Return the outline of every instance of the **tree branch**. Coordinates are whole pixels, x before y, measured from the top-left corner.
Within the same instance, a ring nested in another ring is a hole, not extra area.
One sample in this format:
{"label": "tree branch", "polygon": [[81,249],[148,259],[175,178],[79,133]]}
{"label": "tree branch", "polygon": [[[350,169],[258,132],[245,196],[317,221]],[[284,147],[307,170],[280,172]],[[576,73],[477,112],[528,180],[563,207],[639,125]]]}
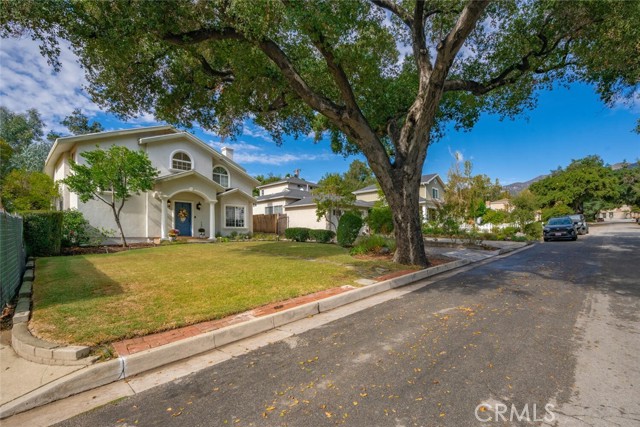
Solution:
{"label": "tree branch", "polygon": [[412,35],[412,45],[417,67],[420,72],[426,78],[432,70],[432,66],[429,51],[426,44],[426,39],[424,30],[426,21],[425,15],[426,15],[424,7],[425,5],[424,1],[417,1],[414,11],[413,24],[411,27]]}
{"label": "tree branch", "polygon": [[413,28],[413,19],[410,13],[403,8],[403,7],[391,0],[369,0],[375,5],[390,12],[402,20],[409,28]]}
{"label": "tree branch", "polygon": [[203,55],[199,55],[199,60],[202,66],[203,70],[207,75],[216,79],[220,79],[223,82],[233,82],[235,78],[231,70],[216,70],[211,66],[207,60]]}
{"label": "tree branch", "polygon": [[238,32],[233,28],[227,27],[220,29],[202,29],[181,33],[180,34],[168,33],[161,36],[163,40],[178,46],[186,46],[200,43],[204,41],[233,39],[238,40],[244,40],[245,38],[242,34]]}

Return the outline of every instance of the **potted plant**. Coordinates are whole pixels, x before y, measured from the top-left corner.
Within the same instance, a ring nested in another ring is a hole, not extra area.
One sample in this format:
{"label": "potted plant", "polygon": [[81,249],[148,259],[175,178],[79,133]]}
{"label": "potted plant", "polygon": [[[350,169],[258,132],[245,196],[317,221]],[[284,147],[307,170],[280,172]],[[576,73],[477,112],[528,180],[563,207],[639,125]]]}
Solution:
{"label": "potted plant", "polygon": [[175,241],[177,237],[178,235],[179,237],[179,230],[177,229],[170,229],[168,233],[168,235],[171,241]]}

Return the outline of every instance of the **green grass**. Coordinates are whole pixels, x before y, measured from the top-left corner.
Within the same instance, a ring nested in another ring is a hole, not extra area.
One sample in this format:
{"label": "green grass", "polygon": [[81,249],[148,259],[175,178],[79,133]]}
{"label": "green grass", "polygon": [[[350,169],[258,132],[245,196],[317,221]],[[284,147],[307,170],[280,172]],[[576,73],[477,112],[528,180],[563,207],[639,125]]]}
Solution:
{"label": "green grass", "polygon": [[31,326],[40,337],[62,343],[94,345],[147,334],[208,320],[217,319],[267,304],[347,284],[360,277],[373,277],[381,274],[380,267],[390,271],[408,268],[388,262],[360,260],[350,256],[346,250],[336,245],[287,242],[241,242],[241,243],[174,245],[102,255],[42,258],[37,260],[36,280],[34,284],[34,306]]}

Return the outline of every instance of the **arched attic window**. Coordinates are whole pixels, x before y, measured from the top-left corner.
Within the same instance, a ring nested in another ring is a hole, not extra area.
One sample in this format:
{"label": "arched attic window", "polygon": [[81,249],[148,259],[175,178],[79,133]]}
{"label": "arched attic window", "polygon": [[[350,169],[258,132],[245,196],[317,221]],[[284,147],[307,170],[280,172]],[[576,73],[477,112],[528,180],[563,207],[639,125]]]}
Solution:
{"label": "arched attic window", "polygon": [[228,188],[229,186],[229,174],[227,170],[221,166],[217,166],[213,168],[213,174],[212,179],[223,187]]}
{"label": "arched attic window", "polygon": [[190,157],[187,153],[181,152],[176,152],[172,157],[171,165],[172,169],[188,171],[192,170],[192,161]]}

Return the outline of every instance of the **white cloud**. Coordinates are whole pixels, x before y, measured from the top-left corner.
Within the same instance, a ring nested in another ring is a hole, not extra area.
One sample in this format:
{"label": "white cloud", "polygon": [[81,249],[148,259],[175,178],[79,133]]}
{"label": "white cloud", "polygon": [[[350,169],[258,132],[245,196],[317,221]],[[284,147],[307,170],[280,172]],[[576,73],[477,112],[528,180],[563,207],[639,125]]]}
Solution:
{"label": "white cloud", "polygon": [[459,150],[452,151],[451,147],[448,147],[449,154],[451,155],[456,162],[463,162],[465,158],[464,159],[464,154]]}
{"label": "white cloud", "polygon": [[79,108],[87,115],[91,116],[100,111],[99,107],[92,101],[82,87],[87,84],[83,70],[74,54],[69,49],[67,43],[61,43],[60,61],[62,65],[61,71],[57,74],[41,55],[36,42],[28,39],[3,39],[0,45],[0,104],[16,112],[23,112],[31,108],[37,109],[45,122],[50,126],[51,130],[62,131],[66,129],[58,123],[65,117],[71,114],[74,109]]}
{"label": "white cloud", "polygon": [[243,135],[250,136],[256,138],[262,139],[269,142],[273,142],[271,137],[266,130],[246,123],[243,127]]}
{"label": "white cloud", "polygon": [[327,153],[313,154],[295,154],[289,153],[277,154],[255,153],[234,153],[234,160],[239,163],[259,164],[268,165],[279,166],[290,163],[305,161],[310,161],[327,160],[331,158],[331,155]]}

